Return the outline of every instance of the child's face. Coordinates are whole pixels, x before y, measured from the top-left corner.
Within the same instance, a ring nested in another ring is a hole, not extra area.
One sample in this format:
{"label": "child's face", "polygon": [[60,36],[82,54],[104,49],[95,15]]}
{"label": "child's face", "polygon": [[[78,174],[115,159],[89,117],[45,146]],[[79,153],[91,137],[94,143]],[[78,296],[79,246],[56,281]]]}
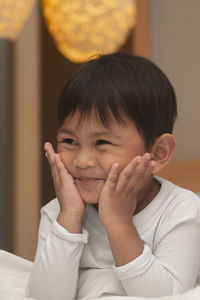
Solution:
{"label": "child's face", "polygon": [[83,200],[88,203],[98,203],[101,192],[111,168],[112,164],[115,162],[119,163],[121,171],[136,155],[143,155],[145,152],[145,142],[133,123],[126,118],[124,118],[126,124],[121,124],[114,119],[111,119],[109,129],[105,128],[97,118],[95,113],[91,113],[90,117],[86,118],[79,122],[80,118],[79,112],[77,112],[72,116],[67,117],[64,121],[58,132],[57,139],[58,143],[57,150],[66,168],[73,178],[79,192]]}

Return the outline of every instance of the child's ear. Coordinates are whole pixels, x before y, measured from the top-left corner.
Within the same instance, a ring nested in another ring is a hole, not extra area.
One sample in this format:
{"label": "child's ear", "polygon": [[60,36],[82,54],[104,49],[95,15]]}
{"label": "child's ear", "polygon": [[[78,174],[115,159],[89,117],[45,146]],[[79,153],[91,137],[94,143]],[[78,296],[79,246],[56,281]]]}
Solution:
{"label": "child's ear", "polygon": [[153,170],[153,172],[154,174],[158,172],[168,165],[176,149],[176,140],[172,134],[171,134],[166,133],[159,136],[154,143],[153,148],[152,146],[151,154],[152,158],[155,162],[155,166]]}

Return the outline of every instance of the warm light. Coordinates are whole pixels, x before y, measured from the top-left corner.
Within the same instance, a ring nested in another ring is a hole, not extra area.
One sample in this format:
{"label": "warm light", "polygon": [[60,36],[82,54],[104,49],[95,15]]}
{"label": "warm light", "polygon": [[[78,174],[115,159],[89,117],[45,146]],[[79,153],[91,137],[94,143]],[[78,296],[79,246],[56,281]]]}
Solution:
{"label": "warm light", "polygon": [[53,37],[60,52],[69,59],[75,62],[83,62],[93,55],[103,53],[108,53],[116,51],[125,41],[131,29],[136,24],[136,15],[135,0],[42,0],[43,12],[49,31]]}
{"label": "warm light", "polygon": [[34,2],[34,0],[0,0],[0,38],[10,39],[13,40],[16,38],[20,31],[23,25],[27,19]]}

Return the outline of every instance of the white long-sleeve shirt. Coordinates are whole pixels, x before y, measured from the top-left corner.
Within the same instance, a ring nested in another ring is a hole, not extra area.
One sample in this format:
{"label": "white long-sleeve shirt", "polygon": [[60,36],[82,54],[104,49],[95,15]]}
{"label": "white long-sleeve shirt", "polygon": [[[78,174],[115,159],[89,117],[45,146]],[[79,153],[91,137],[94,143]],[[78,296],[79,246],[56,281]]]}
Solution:
{"label": "white long-sleeve shirt", "polygon": [[58,224],[56,220],[60,210],[58,200],[54,199],[42,208],[37,250],[33,269],[28,283],[28,295],[39,300],[69,300],[76,299],[80,272],[89,269],[112,269],[115,276],[121,286],[122,294],[130,296],[153,297],[159,297],[167,295],[175,295],[195,286],[200,268],[200,199],[192,192],[181,188],[163,179],[156,177],[161,184],[161,189],[153,201],[140,212],[133,216],[133,222],[144,244],[144,249],[142,254],[134,260],[125,265],[118,267],[114,266],[114,261],[105,229],[101,223],[97,211],[92,205],[88,205],[84,218],[82,234],[72,234]]}

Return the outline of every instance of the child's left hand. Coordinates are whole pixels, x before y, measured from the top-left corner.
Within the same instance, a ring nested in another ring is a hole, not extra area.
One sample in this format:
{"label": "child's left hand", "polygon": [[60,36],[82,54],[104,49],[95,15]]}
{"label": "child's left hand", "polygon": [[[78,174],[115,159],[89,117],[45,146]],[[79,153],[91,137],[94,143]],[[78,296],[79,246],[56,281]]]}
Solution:
{"label": "child's left hand", "polygon": [[155,165],[155,162],[151,160],[151,157],[149,153],[145,153],[142,157],[140,156],[135,157],[120,173],[119,170],[119,166],[116,162],[112,165],[110,173],[109,173],[104,187],[102,190],[99,202],[99,214],[101,221],[105,227],[119,225],[125,225],[132,224],[132,218],[137,205],[137,195],[140,190],[143,186],[145,182],[152,173],[152,171]]}

